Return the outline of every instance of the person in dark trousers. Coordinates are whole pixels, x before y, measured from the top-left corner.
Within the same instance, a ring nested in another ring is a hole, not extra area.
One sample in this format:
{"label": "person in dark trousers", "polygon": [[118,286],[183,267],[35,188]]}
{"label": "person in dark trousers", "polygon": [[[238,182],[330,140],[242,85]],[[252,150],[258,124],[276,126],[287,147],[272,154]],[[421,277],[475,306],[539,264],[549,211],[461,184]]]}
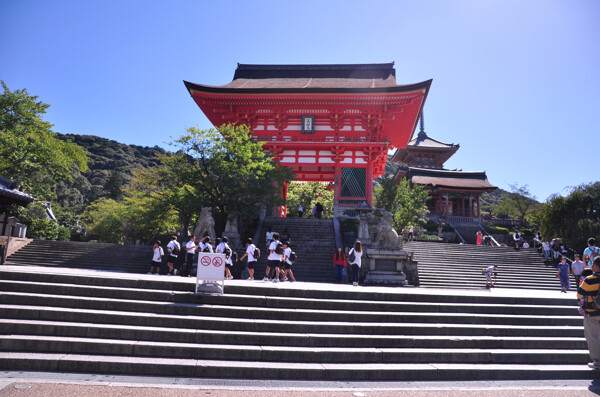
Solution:
{"label": "person in dark trousers", "polygon": [[584,319],[584,333],[592,361],[587,366],[600,371],[600,312],[595,305],[595,301],[598,295],[600,284],[600,257],[595,257],[592,263],[592,268],[593,274],[585,278],[578,288],[577,297],[579,300],[583,299],[583,303],[582,308],[585,312]]}
{"label": "person in dark trousers", "polygon": [[167,275],[175,275],[174,263],[177,261],[177,258],[181,248],[179,243],[177,240],[177,236],[172,236],[170,241],[167,245],[167,250],[168,254],[167,261],[168,271]]}
{"label": "person in dark trousers", "polygon": [[186,244],[186,263],[183,268],[180,274],[181,277],[189,277],[192,269],[194,257],[197,250],[197,247],[195,243],[195,236],[191,236],[190,240]]}

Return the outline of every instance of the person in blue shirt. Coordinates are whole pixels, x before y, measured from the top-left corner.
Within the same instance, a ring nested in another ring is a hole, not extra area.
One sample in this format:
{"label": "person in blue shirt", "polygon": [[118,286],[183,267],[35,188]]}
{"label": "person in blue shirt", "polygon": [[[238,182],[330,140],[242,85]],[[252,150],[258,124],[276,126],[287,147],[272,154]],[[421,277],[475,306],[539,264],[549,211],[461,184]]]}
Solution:
{"label": "person in blue shirt", "polygon": [[565,256],[561,256],[561,261],[558,265],[558,271],[556,275],[557,278],[560,278],[562,292],[566,293],[569,288],[570,281],[569,276],[571,271],[569,266],[567,263],[567,259]]}

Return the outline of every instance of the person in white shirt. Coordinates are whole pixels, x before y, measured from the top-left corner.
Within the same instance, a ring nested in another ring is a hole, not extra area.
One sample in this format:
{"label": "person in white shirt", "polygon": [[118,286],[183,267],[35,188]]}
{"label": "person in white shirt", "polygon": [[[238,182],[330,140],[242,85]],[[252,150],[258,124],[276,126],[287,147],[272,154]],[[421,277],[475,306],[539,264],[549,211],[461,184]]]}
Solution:
{"label": "person in white shirt", "polygon": [[298,211],[298,215],[301,219],[303,216],[303,208],[302,204],[299,204]]}
{"label": "person in white shirt", "polygon": [[[163,248],[161,246],[161,241],[157,240],[154,245],[153,250],[153,256],[150,267],[150,270],[148,274],[159,275],[160,269],[160,265],[161,265],[164,254]],[[156,272],[155,273],[154,268],[156,268]]]}
{"label": "person in white shirt", "polygon": [[550,245],[548,241],[544,240],[543,239],[542,246],[545,256],[545,260],[548,261],[550,256]]}
{"label": "person in white shirt", "polygon": [[524,241],[522,247],[524,248],[528,248],[530,247],[528,242],[526,241]]}
{"label": "person in white shirt", "polygon": [[283,243],[284,250],[283,257],[283,261],[282,263],[284,268],[283,272],[284,282],[289,274],[290,280],[291,282],[295,282],[296,280],[292,271],[292,261],[290,260],[290,256],[292,252],[289,242],[285,241]]}
{"label": "person in white shirt", "polygon": [[205,236],[199,244],[198,246],[198,250],[201,252],[205,252],[212,253],[214,252],[213,249],[212,245],[210,244],[211,240],[210,236]]}
{"label": "person in white shirt", "polygon": [[572,274],[574,275],[576,283],[575,285],[577,289],[578,288],[580,284],[581,280],[581,274],[585,267],[586,267],[585,263],[580,260],[580,255],[575,253],[574,257],[575,260],[574,260],[571,265]]}
{"label": "person in white shirt", "polygon": [[354,254],[354,260],[350,262],[352,273],[353,286],[358,286],[359,280],[359,273],[361,266],[361,258],[363,253],[361,241],[357,240],[354,246],[348,253],[347,258]]}
{"label": "person in white shirt", "polygon": [[248,280],[254,280],[254,267],[257,261],[257,259],[254,255],[257,248],[253,243],[253,238],[248,238],[247,242],[246,251],[240,259],[240,261],[247,257],[247,265],[249,276]]}
{"label": "person in white shirt", "polygon": [[186,244],[186,264],[180,274],[181,277],[189,277],[192,269],[194,257],[197,250],[197,247],[195,243],[195,236],[191,236],[189,241]]}
{"label": "person in white shirt", "polygon": [[232,258],[232,252],[228,244],[228,237],[223,237],[221,242],[216,248],[215,253],[221,253],[225,254],[226,258],[225,263],[225,275],[227,280],[233,279],[230,269],[233,267]]}
{"label": "person in white shirt", "polygon": [[280,237],[278,233],[273,233],[273,240],[269,246],[269,255],[267,259],[267,265],[263,281],[268,281],[271,268],[273,268],[275,275],[273,278],[273,282],[277,282],[279,281],[281,261],[282,259],[282,254],[277,254],[276,252],[279,242]]}
{"label": "person in white shirt", "polygon": [[175,274],[174,265],[176,261],[181,248],[179,243],[177,240],[177,236],[172,236],[170,241],[167,245],[167,253],[168,251],[167,263],[169,270],[167,274],[170,276]]}

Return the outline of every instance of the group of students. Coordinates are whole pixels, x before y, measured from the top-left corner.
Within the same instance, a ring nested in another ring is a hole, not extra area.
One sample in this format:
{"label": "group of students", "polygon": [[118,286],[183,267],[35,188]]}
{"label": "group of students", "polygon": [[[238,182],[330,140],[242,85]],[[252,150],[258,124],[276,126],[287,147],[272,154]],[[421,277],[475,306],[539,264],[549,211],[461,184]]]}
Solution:
{"label": "group of students", "polygon": [[[185,259],[179,272],[180,277],[190,277],[196,253],[200,252],[225,254],[225,279],[229,280],[233,279],[232,270],[234,263],[238,261],[237,254],[228,246],[228,237],[217,238],[213,247],[210,236],[205,236],[197,245],[195,236],[191,236],[189,241],[185,245]],[[292,250],[288,240],[280,241],[279,233],[272,233],[268,242],[269,246],[268,262],[264,279],[276,282],[290,280],[296,282],[292,269],[292,265],[297,256]],[[156,240],[153,249],[153,256],[148,274],[158,275],[165,255],[168,268],[167,275],[172,276],[178,273],[175,268],[175,264],[181,251],[181,246],[176,236],[172,236],[170,242],[166,245],[167,252],[166,256],[159,240]],[[246,244],[246,251],[239,261],[246,260],[249,275],[248,280],[254,280],[256,264],[260,255],[260,251],[253,242],[253,238],[248,238]]]}
{"label": "group of students", "polygon": [[357,240],[346,256],[342,247],[338,247],[338,248],[334,255],[333,265],[335,269],[335,274],[336,282],[340,284],[343,280],[343,270],[350,266],[351,273],[347,272],[348,278],[352,280],[354,286],[358,286],[359,280],[359,275],[361,267],[361,260],[363,253],[361,241]]}

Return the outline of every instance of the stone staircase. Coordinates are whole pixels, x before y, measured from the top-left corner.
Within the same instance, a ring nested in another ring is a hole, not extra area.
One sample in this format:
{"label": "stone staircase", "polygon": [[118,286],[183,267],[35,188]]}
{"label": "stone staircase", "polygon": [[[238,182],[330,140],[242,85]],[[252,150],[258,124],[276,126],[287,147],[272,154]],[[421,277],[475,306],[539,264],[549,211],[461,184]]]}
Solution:
{"label": "stone staircase", "polygon": [[333,257],[336,249],[333,220],[329,219],[297,218],[282,218],[270,217],[265,219],[263,230],[258,246],[262,252],[258,262],[258,270],[255,276],[262,278],[267,264],[268,250],[266,243],[266,232],[270,227],[272,231],[281,233],[287,227],[290,233],[292,250],[297,254],[298,258],[294,263],[292,269],[297,280],[312,282],[333,282],[335,278],[333,263]]}
{"label": "stone staircase", "polygon": [[481,229],[477,223],[462,223],[458,224],[453,224],[453,226],[460,234],[463,238],[467,244],[476,244],[476,235],[477,231],[481,231]]}
{"label": "stone staircase", "polygon": [[152,246],[137,246],[97,243],[44,240],[34,239],[29,244],[8,256],[6,264],[13,265],[30,265],[54,267],[64,267],[86,269],[92,269],[136,273],[146,273],[149,268],[149,264],[152,257]]}
{"label": "stone staircase", "polygon": [[1,266],[0,271],[0,371],[45,371],[102,374],[250,379],[410,381],[429,380],[593,379],[600,375],[586,366],[589,357],[583,335],[582,318],[577,314],[575,296],[551,292],[546,297],[508,294],[509,290],[467,291],[435,289],[360,287],[300,282],[275,284],[259,281],[227,280],[223,296],[195,296],[193,280],[183,278],[28,266]]}
{"label": "stone staircase", "polygon": [[[534,289],[560,290],[560,282],[555,276],[557,271],[556,267],[546,265],[543,258],[533,248],[515,250],[514,248],[502,247],[452,244],[431,242],[405,242],[404,249],[409,252],[413,252],[414,258],[418,263],[419,275],[421,286],[426,287],[457,288],[481,288],[485,286],[485,277],[480,270],[494,264],[499,266],[495,288]],[[574,279],[572,279],[572,288],[575,288]]]}

